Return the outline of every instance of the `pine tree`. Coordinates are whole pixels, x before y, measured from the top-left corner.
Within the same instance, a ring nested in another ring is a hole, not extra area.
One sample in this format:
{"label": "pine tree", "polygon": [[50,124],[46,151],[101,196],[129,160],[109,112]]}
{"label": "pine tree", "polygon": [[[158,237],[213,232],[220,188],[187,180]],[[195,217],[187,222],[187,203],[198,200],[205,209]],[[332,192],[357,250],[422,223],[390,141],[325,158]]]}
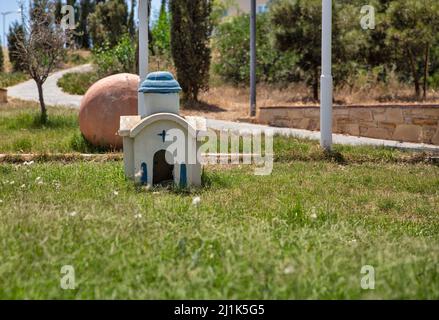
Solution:
{"label": "pine tree", "polygon": [[94,12],[89,16],[89,29],[92,40],[94,46],[100,47],[107,43],[110,47],[114,47],[119,41],[122,35],[128,33],[128,6],[125,0],[108,0],[104,2],[96,2],[96,7]]}
{"label": "pine tree", "polygon": [[129,33],[132,38],[136,36],[135,18],[136,0],[131,0],[131,8],[128,24]]}
{"label": "pine tree", "polygon": [[90,36],[89,32],[88,19],[89,15],[93,13],[95,6],[95,4],[91,1],[93,0],[81,0],[80,3],[79,25],[79,29],[82,35],[82,36],[79,43],[82,48],[89,49],[91,44],[90,43]]}
{"label": "pine tree", "polygon": [[209,41],[212,33],[212,21],[211,17],[212,7],[212,1],[208,0],[170,0],[171,24],[171,49],[173,58],[177,71],[177,77],[183,89],[184,99],[190,101],[198,101],[198,96],[200,91],[209,89],[209,72],[211,60],[211,50],[209,45]]}

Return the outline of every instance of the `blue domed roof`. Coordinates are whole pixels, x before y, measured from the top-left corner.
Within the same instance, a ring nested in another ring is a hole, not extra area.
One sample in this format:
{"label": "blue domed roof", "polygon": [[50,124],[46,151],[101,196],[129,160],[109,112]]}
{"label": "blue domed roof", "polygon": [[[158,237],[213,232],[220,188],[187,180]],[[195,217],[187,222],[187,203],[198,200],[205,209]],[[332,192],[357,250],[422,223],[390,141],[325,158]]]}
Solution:
{"label": "blue domed roof", "polygon": [[144,82],[140,86],[139,92],[144,93],[158,93],[163,94],[174,93],[178,93],[182,91],[182,89],[179,84],[171,73],[167,72],[154,72],[149,74]]}

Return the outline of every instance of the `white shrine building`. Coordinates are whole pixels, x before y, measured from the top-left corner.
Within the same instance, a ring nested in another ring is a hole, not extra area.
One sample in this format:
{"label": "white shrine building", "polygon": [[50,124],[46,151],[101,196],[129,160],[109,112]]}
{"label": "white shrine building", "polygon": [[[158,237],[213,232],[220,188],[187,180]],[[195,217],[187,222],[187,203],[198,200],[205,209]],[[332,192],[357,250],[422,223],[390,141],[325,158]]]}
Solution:
{"label": "white shrine building", "polygon": [[184,187],[201,185],[201,165],[197,158],[197,152],[199,148],[197,141],[198,129],[206,130],[195,117],[184,118],[179,115],[180,107],[179,93],[182,89],[171,73],[165,72],[156,72],[148,75],[146,79],[139,88],[139,99],[143,99],[144,111],[141,115],[121,117],[119,135],[123,137],[124,161],[126,177],[133,178],[137,184],[152,186],[162,184],[172,184]]}

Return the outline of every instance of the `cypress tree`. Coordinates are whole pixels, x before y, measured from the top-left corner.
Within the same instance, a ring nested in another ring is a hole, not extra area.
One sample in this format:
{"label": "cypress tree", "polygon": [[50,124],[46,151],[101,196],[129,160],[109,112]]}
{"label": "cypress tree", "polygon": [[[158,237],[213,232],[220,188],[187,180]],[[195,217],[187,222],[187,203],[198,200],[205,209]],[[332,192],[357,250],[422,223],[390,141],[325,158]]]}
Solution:
{"label": "cypress tree", "polygon": [[172,55],[177,72],[177,77],[182,87],[184,95],[184,99],[188,101],[198,101],[198,96],[200,92],[209,88],[209,74],[211,59],[211,50],[209,45],[209,41],[212,33],[212,21],[211,17],[212,7],[212,1],[208,0],[170,0],[171,24],[171,49]]}

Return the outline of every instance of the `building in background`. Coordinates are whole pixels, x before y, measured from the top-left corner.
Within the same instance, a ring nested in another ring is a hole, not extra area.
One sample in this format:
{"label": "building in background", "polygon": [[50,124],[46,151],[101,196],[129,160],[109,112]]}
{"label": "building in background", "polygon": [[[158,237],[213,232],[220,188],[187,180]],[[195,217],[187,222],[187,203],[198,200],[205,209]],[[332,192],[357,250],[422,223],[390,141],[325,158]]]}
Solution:
{"label": "building in background", "polygon": [[[234,16],[242,14],[246,14],[250,13],[251,1],[249,0],[234,0],[234,2],[226,12],[225,16]],[[264,13],[268,11],[268,6],[271,1],[272,0],[257,0],[257,13]]]}

